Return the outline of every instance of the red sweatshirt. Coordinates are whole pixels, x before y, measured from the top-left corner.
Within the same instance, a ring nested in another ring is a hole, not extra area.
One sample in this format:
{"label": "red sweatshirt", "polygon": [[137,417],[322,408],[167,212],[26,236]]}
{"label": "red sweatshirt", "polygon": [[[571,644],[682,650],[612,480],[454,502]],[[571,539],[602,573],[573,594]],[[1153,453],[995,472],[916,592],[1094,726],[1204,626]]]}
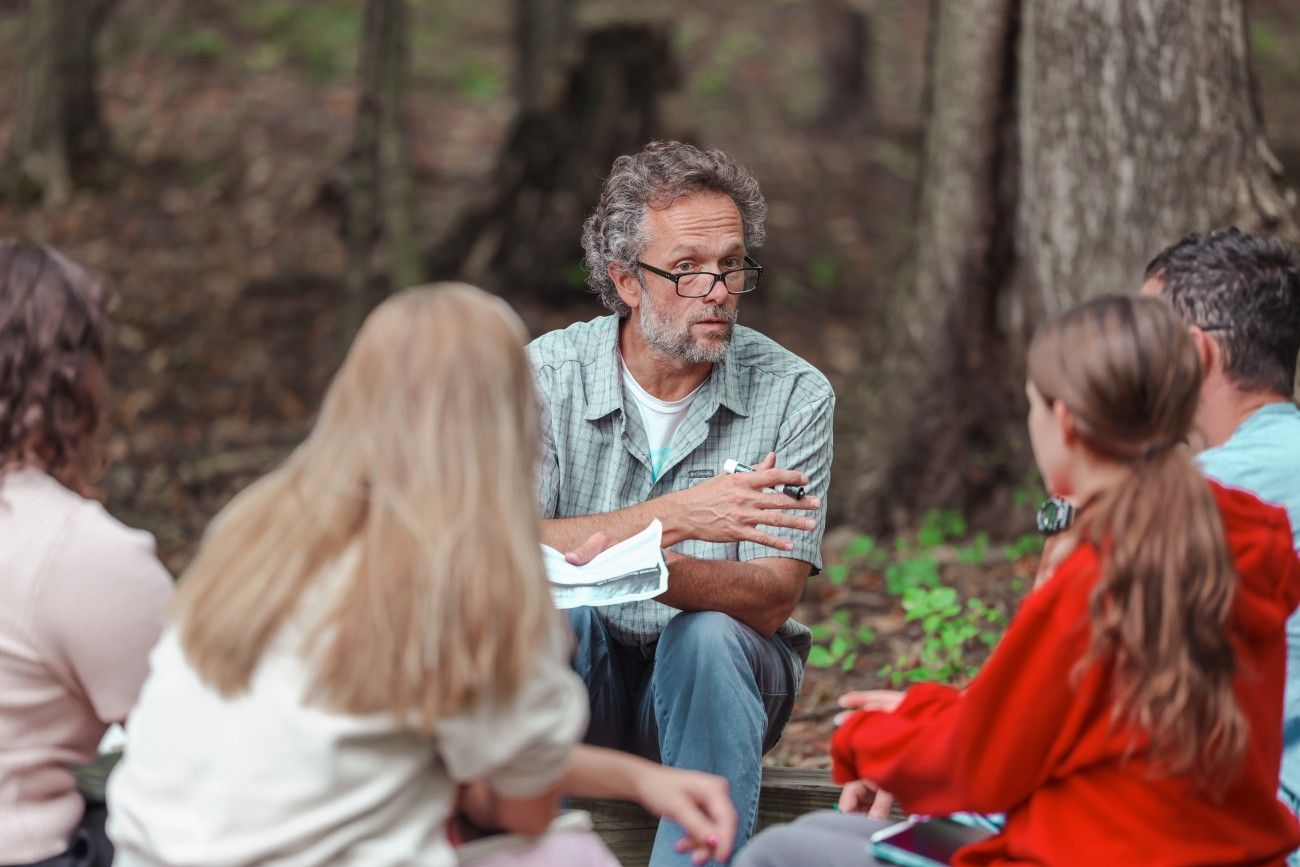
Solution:
{"label": "red sweatshirt", "polygon": [[1210,484],[1224,519],[1228,545],[1240,579],[1229,632],[1237,657],[1236,695],[1251,732],[1239,775],[1219,786],[1220,801],[1193,787],[1190,776],[1156,776],[1141,749],[1125,763],[1131,730],[1111,728],[1111,689],[1104,667],[1094,665],[1075,682],[1070,674],[1090,643],[1089,595],[1100,575],[1097,550],[1082,545],[1064,561],[1050,580],[1028,597],[978,677],[963,691],[933,683],[912,687],[897,711],[856,713],[835,733],[831,748],[836,782],[871,779],[915,813],[942,814],[963,810],[1008,813],[1004,833],[959,851],[955,865],[1014,864],[1279,865],[1300,842],[1300,823],[1276,798],[1281,753],[1285,660],[1284,622],[1300,600],[1300,569],[1285,513],[1243,492]]}

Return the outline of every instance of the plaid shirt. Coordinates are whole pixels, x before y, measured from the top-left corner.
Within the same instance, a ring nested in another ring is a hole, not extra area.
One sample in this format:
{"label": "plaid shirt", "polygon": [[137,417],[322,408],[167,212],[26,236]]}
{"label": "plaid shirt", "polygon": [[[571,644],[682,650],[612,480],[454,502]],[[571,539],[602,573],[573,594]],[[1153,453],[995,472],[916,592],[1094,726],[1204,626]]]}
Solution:
{"label": "plaid shirt", "polygon": [[[775,449],[780,466],[801,470],[810,478],[809,493],[822,498],[814,532],[764,527],[766,531],[793,541],[793,551],[783,552],[750,542],[720,543],[686,539],[673,550],[696,558],[746,561],[757,558],[790,557],[821,567],[821,543],[825,522],[825,497],[830,479],[834,393],[825,377],[812,366],[754,330],[736,325],[729,351],[700,388],[672,442],[670,455],[657,482],[653,480],[647,440],[640,416],[622,384],[618,350],[619,317],[604,316],[538,337],[528,347],[545,410],[545,452],[538,485],[543,518],[563,518],[610,512],[685,488],[719,473],[727,457],[752,465]],[[663,627],[679,610],[652,600],[599,609],[613,637],[649,657]],[[806,627],[790,618],[777,633],[804,660],[812,640]]]}

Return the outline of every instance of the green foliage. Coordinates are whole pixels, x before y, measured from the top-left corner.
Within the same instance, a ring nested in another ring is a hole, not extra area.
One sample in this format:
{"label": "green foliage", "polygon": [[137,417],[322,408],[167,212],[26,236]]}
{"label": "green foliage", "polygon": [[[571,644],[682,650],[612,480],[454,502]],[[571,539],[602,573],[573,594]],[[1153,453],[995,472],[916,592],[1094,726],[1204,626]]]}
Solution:
{"label": "green foliage", "polygon": [[970,660],[975,643],[991,648],[999,639],[1005,627],[1005,614],[976,598],[968,599],[963,607],[954,588],[942,585],[932,588],[912,587],[903,594],[902,601],[907,621],[921,623],[922,636],[916,658],[901,656],[880,672],[889,677],[892,684],[936,680],[945,682],[972,676],[979,668]]}
{"label": "green foliage", "polygon": [[1008,560],[1017,560],[1029,555],[1041,553],[1044,543],[1043,537],[1034,533],[1029,533],[1021,536],[1005,548],[1005,555]]}
{"label": "green foliage", "polygon": [[451,69],[451,80],[456,89],[466,96],[478,102],[489,102],[501,95],[507,87],[506,71],[497,65],[485,61],[473,56],[464,58]]}
{"label": "green foliage", "polygon": [[286,0],[256,0],[256,2],[230,2],[230,7],[239,23],[255,32],[261,41],[252,54],[253,67],[273,67],[288,62],[301,66],[314,77],[323,81],[348,76],[354,73],[362,25],[360,4],[343,0],[320,0],[307,4]]}
{"label": "green foliage", "polygon": [[891,563],[885,568],[884,575],[887,590],[890,594],[900,596],[913,587],[934,587],[940,583],[940,575],[938,563],[933,557],[923,554],[914,558],[901,559]]}
{"label": "green foliage", "polygon": [[724,30],[721,39],[715,42],[716,35],[712,32],[695,32],[683,34],[681,38],[684,52],[709,51],[709,61],[695,76],[691,86],[696,94],[704,96],[718,96],[728,89],[740,65],[760,54],[765,48],[762,38],[753,31],[733,27]]}
{"label": "green foliage", "polygon": [[[827,580],[834,586],[844,586],[858,567],[881,571],[887,593],[898,598],[905,613],[904,620],[920,632],[915,650],[898,657],[879,671],[895,685],[930,680],[949,682],[972,676],[988,649],[997,643],[1006,625],[1005,611],[977,597],[962,599],[956,588],[944,583],[940,559],[953,555],[964,565],[984,565],[996,556],[987,532],[972,533],[965,518],[955,511],[935,510],[925,516],[915,535],[900,535],[887,545],[868,535],[855,536],[843,550],[840,562],[826,567]],[[808,664],[816,668],[854,670],[863,651],[878,640],[876,631],[866,624],[855,623],[851,611],[841,609],[825,621],[811,626],[814,645]],[[1028,533],[998,552],[1013,561],[1042,549],[1041,537]],[[1013,579],[1012,590],[1019,592],[1022,581]]]}
{"label": "green foliage", "polygon": [[821,293],[829,294],[841,288],[842,282],[842,266],[838,259],[831,255],[820,255],[812,258],[806,266],[807,277],[812,286]]}
{"label": "green foliage", "polygon": [[875,641],[875,632],[865,625],[853,629],[851,613],[845,609],[835,612],[829,620],[810,627],[814,644],[809,654],[808,665],[818,668],[840,667],[845,672],[852,670],[857,662],[859,649]]}
{"label": "green foliage", "polygon": [[973,536],[969,544],[957,549],[958,560],[967,565],[979,565],[986,561],[989,549],[990,539],[986,532],[980,531]]}
{"label": "green foliage", "polygon": [[213,62],[221,60],[231,53],[231,45],[223,33],[211,27],[201,26],[168,34],[163,48],[182,60],[194,62]]}

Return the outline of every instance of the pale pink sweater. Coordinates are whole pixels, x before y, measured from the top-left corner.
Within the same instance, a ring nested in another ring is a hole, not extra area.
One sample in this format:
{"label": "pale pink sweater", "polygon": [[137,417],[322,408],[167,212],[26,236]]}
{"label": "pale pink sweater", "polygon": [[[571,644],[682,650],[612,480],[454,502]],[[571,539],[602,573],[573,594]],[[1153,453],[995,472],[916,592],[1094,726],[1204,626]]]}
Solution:
{"label": "pale pink sweater", "polygon": [[172,579],[156,558],[151,534],[125,527],[94,502],[72,492],[41,471],[25,469],[5,473],[0,484],[0,863],[37,861],[60,853],[84,809],[67,764],[91,760],[108,724],[124,720],[135,701],[147,671],[147,657],[161,631],[163,613],[172,591]]}

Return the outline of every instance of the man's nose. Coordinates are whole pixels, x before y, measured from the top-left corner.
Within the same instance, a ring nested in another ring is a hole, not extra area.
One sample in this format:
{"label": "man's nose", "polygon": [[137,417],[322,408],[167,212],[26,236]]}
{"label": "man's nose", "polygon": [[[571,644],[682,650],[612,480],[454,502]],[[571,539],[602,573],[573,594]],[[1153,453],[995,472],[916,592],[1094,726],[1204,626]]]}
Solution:
{"label": "man's nose", "polygon": [[715,276],[713,282],[707,295],[701,300],[707,304],[724,304],[727,300],[729,294],[725,282],[722,278]]}

